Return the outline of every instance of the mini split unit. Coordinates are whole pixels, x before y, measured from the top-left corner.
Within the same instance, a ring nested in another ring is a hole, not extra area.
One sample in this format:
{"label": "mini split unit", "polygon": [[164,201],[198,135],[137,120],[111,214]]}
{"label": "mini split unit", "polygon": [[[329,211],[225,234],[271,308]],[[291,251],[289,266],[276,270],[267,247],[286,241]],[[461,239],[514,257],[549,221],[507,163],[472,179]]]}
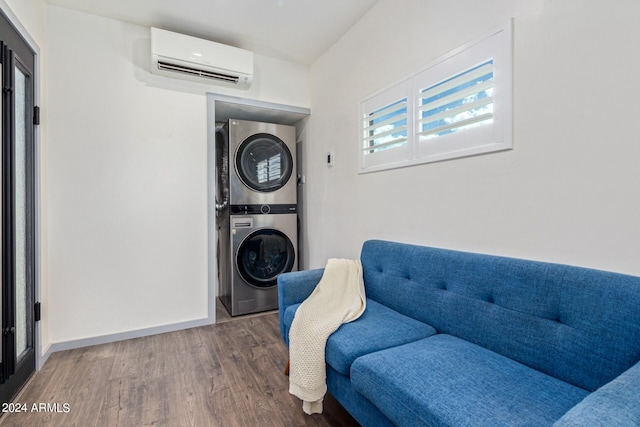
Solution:
{"label": "mini split unit", "polygon": [[194,81],[231,87],[238,89],[248,89],[253,81],[253,52],[206,40],[155,28],[151,28],[151,72],[160,75]]}

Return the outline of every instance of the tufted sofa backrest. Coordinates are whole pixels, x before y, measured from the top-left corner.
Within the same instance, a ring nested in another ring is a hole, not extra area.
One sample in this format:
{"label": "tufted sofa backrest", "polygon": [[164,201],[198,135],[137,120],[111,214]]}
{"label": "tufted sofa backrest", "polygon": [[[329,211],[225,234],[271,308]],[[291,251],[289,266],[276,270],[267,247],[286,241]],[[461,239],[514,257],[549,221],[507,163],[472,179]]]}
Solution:
{"label": "tufted sofa backrest", "polygon": [[608,382],[640,360],[640,277],[569,266],[448,250],[383,241],[372,240],[364,243],[361,258],[367,296],[399,312],[433,326],[438,332],[453,335],[489,349],[552,376],[592,392]]}

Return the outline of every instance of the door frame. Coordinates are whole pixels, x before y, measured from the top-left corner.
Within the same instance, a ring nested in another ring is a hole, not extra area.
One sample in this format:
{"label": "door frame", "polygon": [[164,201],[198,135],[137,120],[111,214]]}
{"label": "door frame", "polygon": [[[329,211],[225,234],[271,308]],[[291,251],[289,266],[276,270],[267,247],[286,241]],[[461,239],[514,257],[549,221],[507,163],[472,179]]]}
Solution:
{"label": "door frame", "polygon": [[[41,293],[41,273],[42,261],[41,252],[42,248],[41,233],[41,214],[42,208],[41,185],[41,126],[35,126],[33,132],[34,149],[33,153],[34,171],[34,223],[34,285],[34,301],[42,302]],[[5,0],[0,0],[0,11],[31,49],[34,53],[33,81],[34,85],[33,98],[34,105],[40,105],[41,72],[40,63],[40,47],[8,5]],[[44,315],[40,321],[34,323],[34,329],[35,371],[40,370],[51,353],[50,345],[44,355],[42,351],[42,324],[45,319]]]}

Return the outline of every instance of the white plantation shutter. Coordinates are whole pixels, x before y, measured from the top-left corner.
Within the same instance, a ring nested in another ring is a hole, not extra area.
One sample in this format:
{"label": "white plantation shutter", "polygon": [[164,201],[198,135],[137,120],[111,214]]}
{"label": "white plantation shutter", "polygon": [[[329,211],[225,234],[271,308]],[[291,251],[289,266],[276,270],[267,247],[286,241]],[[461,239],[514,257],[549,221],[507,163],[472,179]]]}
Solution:
{"label": "white plantation shutter", "polygon": [[512,148],[512,22],[509,22],[451,52],[411,75],[401,83],[381,91],[365,99],[361,104],[361,127],[362,135],[360,141],[361,158],[360,173],[504,150]]}
{"label": "white plantation shutter", "polygon": [[461,73],[444,82],[435,85],[421,91],[418,100],[419,124],[418,135],[428,138],[442,136],[474,126],[491,123],[493,116],[494,88],[493,73],[493,61],[492,59],[479,66]]}
{"label": "white plantation shutter", "polygon": [[511,126],[512,92],[512,45],[511,22],[454,51],[416,74],[414,78],[414,89],[416,93],[416,127],[415,132],[416,158],[423,162],[430,162],[504,150],[512,148]]}
{"label": "white plantation shutter", "polygon": [[365,122],[364,137],[364,149],[372,153],[400,146],[407,142],[407,98],[405,97],[391,104],[373,112],[366,114],[364,118]]}
{"label": "white plantation shutter", "polygon": [[408,82],[405,81],[370,97],[361,103],[361,137],[360,141],[361,161],[361,169],[374,167],[401,162],[411,155],[411,148],[408,143],[409,136],[413,131],[412,120],[412,107],[407,95],[409,89]]}

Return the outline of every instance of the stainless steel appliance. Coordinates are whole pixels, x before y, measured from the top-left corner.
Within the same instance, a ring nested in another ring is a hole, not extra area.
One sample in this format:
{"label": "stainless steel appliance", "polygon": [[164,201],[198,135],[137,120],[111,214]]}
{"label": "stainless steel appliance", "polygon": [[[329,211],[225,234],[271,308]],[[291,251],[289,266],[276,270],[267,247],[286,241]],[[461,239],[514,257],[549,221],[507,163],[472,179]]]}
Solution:
{"label": "stainless steel appliance", "polygon": [[296,205],[297,195],[295,155],[296,146],[295,127],[277,124],[230,119],[225,125],[225,131],[228,138],[229,150],[229,205],[247,206]]}
{"label": "stainless steel appliance", "polygon": [[279,274],[297,270],[297,213],[275,213],[266,214],[252,214],[232,215],[219,221],[219,243],[218,254],[220,282],[219,298],[232,316],[276,309],[278,305],[277,296],[277,278]]}

